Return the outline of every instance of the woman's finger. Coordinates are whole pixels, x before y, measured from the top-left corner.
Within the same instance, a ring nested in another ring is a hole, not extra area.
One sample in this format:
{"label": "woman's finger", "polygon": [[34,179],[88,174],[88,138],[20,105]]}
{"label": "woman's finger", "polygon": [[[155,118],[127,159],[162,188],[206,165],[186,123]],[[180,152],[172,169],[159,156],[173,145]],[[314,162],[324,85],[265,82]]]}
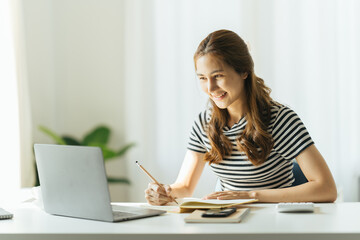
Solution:
{"label": "woman's finger", "polygon": [[154,205],[164,205],[171,201],[169,197],[163,196],[157,197],[149,196],[150,195],[146,196],[146,200],[147,200],[149,204]]}
{"label": "woman's finger", "polygon": [[170,186],[166,185],[159,185],[155,183],[149,183],[148,187],[145,191],[145,198],[149,204],[154,205],[164,205],[169,202],[171,202],[174,200],[173,199],[168,192],[171,192],[171,190]]}
{"label": "woman's finger", "polygon": [[170,197],[165,193],[166,194],[162,193],[156,192],[151,189],[147,189],[145,192],[146,197],[147,196],[151,196],[153,198],[165,198]]}
{"label": "woman's finger", "polygon": [[207,194],[204,198],[203,196],[203,199],[217,199],[217,197],[222,196],[220,195],[224,192],[216,192],[212,193],[208,195]]}
{"label": "woman's finger", "polygon": [[230,192],[225,192],[219,196],[218,197],[217,199],[221,200],[238,199],[246,199],[250,198],[249,195],[250,194],[246,191],[228,191]]}
{"label": "woman's finger", "polygon": [[172,190],[173,189],[169,186],[171,185],[166,185],[168,184],[164,185],[163,184],[164,189],[168,196],[169,195],[170,197],[170,194]]}
{"label": "woman's finger", "polygon": [[148,188],[153,190],[153,191],[158,193],[161,194],[166,195],[166,191],[163,185],[159,185],[155,183],[149,183]]}
{"label": "woman's finger", "polygon": [[246,191],[223,191],[221,192],[216,192],[208,195],[203,198],[206,199],[217,199],[221,200],[236,199],[246,199],[250,198],[249,195],[250,194]]}

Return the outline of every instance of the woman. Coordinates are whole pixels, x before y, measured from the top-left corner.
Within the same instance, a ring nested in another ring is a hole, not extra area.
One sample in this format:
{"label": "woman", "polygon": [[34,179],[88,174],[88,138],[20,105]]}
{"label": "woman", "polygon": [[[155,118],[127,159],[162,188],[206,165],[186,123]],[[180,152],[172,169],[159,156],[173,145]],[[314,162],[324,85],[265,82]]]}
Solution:
{"label": "woman", "polygon": [[[177,198],[188,197],[192,195],[205,165],[209,163],[213,171],[219,177],[222,190],[205,196],[205,199],[232,199],[255,198],[262,202],[332,202],[336,200],[337,194],[336,186],[331,173],[325,161],[315,146],[304,125],[294,111],[274,101],[270,96],[270,89],[265,85],[263,80],[255,75],[253,60],[244,41],[236,33],[226,30],[219,30],[208,35],[200,44],[194,56],[195,68],[202,90],[208,95],[211,104],[210,108],[199,114],[194,123],[191,133],[187,152],[176,182],[171,185],[164,185],[150,184],[144,193],[148,203],[155,205],[163,205]],[[308,182],[297,186],[292,186],[294,182],[293,167],[292,159],[296,159]]]}

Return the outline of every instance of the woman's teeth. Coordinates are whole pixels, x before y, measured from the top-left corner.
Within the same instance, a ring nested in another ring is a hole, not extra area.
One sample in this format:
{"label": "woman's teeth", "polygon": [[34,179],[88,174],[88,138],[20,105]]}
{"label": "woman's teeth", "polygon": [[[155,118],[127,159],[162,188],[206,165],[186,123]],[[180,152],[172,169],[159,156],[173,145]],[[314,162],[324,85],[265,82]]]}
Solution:
{"label": "woman's teeth", "polygon": [[225,97],[226,92],[223,93],[223,94],[215,96],[214,94],[213,96],[214,98],[219,99],[223,97],[224,95]]}

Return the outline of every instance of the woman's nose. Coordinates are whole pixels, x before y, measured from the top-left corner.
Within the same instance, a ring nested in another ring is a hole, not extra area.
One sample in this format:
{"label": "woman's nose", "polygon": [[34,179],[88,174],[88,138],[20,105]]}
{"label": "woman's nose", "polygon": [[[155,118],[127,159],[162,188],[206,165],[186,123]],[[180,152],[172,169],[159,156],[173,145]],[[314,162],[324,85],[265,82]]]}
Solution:
{"label": "woman's nose", "polygon": [[214,91],[217,87],[216,82],[213,80],[209,80],[208,83],[208,92],[210,92]]}

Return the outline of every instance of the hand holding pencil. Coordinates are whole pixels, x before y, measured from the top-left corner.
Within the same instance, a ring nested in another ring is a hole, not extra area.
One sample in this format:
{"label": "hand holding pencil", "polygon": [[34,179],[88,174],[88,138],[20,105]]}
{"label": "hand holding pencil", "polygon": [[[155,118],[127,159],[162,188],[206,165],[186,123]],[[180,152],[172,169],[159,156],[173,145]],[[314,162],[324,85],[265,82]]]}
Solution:
{"label": "hand holding pencil", "polygon": [[141,169],[153,182],[154,183],[149,183],[148,187],[145,191],[145,197],[149,204],[154,205],[164,205],[170,202],[174,202],[177,203],[175,199],[171,195],[171,187],[168,185],[160,184],[145,168],[140,165],[138,161],[136,161],[136,163]]}

